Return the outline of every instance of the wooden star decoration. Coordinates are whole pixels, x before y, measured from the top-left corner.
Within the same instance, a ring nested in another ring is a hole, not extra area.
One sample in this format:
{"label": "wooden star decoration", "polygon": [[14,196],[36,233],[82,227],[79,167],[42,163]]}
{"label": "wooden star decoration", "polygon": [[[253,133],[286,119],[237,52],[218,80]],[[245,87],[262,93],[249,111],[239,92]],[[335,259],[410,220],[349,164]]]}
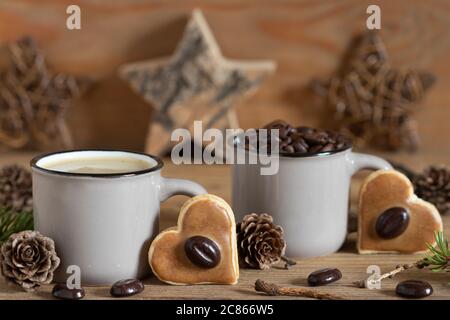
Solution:
{"label": "wooden star decoration", "polygon": [[[162,155],[167,153],[173,144],[170,139],[174,129],[181,128],[189,129],[193,138],[193,125],[195,120],[202,120],[203,130],[210,128],[224,129],[229,128],[238,128],[237,118],[233,107],[237,101],[255,91],[266,77],[275,71],[276,65],[273,61],[237,61],[224,58],[201,11],[194,10],[184,32],[183,37],[172,57],[129,64],[122,66],[119,71],[121,77],[128,81],[132,88],[154,107],[154,111],[147,138],[146,152]],[[199,145],[202,141],[193,141]]]}
{"label": "wooden star decoration", "polygon": [[64,118],[66,109],[72,99],[80,95],[83,90],[90,84],[90,79],[78,78],[60,73],[56,74],[51,73],[48,69],[43,55],[32,38],[26,37],[8,45],[8,54],[10,62],[6,69],[0,71],[0,144],[7,147],[17,149],[22,148],[49,149],[72,148],[72,139]]}
{"label": "wooden star decoration", "polygon": [[355,38],[347,53],[340,68],[331,78],[328,82],[313,81],[313,89],[319,94],[325,97],[328,106],[332,111],[338,128],[354,138],[357,145],[369,145],[388,150],[396,150],[403,149],[416,150],[419,144],[419,138],[416,122],[412,116],[426,92],[435,82],[435,77],[432,73],[413,70],[396,70],[391,67],[385,47],[377,31],[369,31]]}

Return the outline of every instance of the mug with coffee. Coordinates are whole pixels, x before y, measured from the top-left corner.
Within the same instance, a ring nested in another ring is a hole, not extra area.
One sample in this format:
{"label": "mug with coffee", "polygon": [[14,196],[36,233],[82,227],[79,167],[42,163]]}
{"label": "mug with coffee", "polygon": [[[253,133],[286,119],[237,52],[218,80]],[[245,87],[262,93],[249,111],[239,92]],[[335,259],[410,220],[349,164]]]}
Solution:
{"label": "mug with coffee", "polygon": [[163,178],[160,173],[163,163],[158,157],[134,152],[102,150],[75,150],[44,154],[32,159],[34,217],[35,229],[55,240],[57,252],[61,259],[61,264],[56,275],[56,281],[63,281],[67,278],[66,268],[71,265],[77,265],[81,271],[81,281],[85,284],[110,284],[120,279],[131,278],[141,278],[150,273],[147,258],[148,249],[151,241],[159,231],[159,209],[161,201],[178,194],[192,196],[206,193],[205,189],[198,184],[188,180]]}

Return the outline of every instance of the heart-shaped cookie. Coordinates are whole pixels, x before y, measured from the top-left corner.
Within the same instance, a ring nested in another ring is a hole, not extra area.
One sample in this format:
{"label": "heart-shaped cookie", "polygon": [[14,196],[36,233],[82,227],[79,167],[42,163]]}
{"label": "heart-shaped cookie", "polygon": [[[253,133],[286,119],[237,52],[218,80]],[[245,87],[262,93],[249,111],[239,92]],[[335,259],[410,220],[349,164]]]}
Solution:
{"label": "heart-shaped cookie", "polygon": [[402,253],[414,253],[427,251],[426,243],[435,244],[434,235],[435,231],[443,230],[442,221],[438,211],[433,205],[417,197],[414,193],[412,184],[406,176],[396,170],[379,170],[369,175],[364,181],[360,191],[358,219],[358,241],[357,245],[359,253],[397,252]]}
{"label": "heart-shaped cookie", "polygon": [[214,195],[206,194],[192,198],[185,202],[180,211],[177,226],[161,232],[153,241],[149,250],[149,262],[154,274],[163,282],[179,285],[190,284],[207,284],[211,283],[222,284],[233,284],[237,283],[239,275],[238,257],[236,239],[236,229],[234,215],[230,206],[222,199]]}

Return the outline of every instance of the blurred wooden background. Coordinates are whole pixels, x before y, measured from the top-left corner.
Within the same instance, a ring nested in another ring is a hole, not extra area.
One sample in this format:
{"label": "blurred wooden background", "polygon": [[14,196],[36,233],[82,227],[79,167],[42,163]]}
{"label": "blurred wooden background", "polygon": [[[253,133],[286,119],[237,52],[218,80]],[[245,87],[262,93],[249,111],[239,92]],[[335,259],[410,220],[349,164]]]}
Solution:
{"label": "blurred wooden background", "polygon": [[[318,125],[327,114],[319,108],[320,103],[306,86],[313,77],[327,77],[337,66],[351,36],[364,30],[367,16],[366,9],[369,4],[378,4],[382,11],[382,34],[394,65],[398,67],[411,67],[430,70],[437,75],[438,80],[417,115],[423,140],[422,153],[440,154],[439,160],[448,162],[450,127],[450,0],[388,0],[384,1],[336,0],[218,0],[210,1],[172,0],[162,1],[140,0],[0,0],[0,45],[26,35],[34,36],[47,55],[48,62],[54,70],[95,77],[98,81],[95,87],[75,104],[67,116],[77,147],[106,147],[142,150],[152,109],[117,76],[117,67],[124,63],[171,55],[180,38],[191,9],[199,6],[203,11],[226,57],[241,59],[272,59],[278,62],[278,71],[255,95],[237,107],[241,126],[245,128],[262,125],[276,118],[282,118],[296,124]],[[82,12],[82,30],[66,30],[66,7],[71,4],[79,4]]]}

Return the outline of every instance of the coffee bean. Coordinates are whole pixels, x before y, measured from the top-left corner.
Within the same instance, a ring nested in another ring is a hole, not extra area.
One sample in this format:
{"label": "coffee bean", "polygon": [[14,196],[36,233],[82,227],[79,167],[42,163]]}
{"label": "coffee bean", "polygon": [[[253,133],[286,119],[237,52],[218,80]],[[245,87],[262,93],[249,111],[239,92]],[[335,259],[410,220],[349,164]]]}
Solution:
{"label": "coffee bean", "polygon": [[292,142],[292,138],[288,136],[288,137],[283,140],[283,142],[287,144],[291,144]]}
{"label": "coffee bean", "polygon": [[323,152],[328,152],[334,150],[334,145],[331,143],[326,144],[320,151]]}
{"label": "coffee bean", "polygon": [[337,132],[326,130],[326,132],[328,135],[329,142],[335,143],[339,137],[339,134]]}
{"label": "coffee bean", "polygon": [[299,138],[301,139],[296,140],[301,144],[307,149],[309,148],[308,144],[306,142],[303,138]]}
{"label": "coffee bean", "polygon": [[301,126],[297,128],[297,132],[300,132],[304,134],[311,133],[315,130],[314,129],[309,127]]}
{"label": "coffee bean", "polygon": [[383,212],[377,219],[375,226],[375,230],[377,234],[380,238],[387,239],[391,239],[397,237],[403,233],[407,229],[409,222],[409,216],[408,212],[405,208],[401,207],[392,207]]}
{"label": "coffee bean", "polygon": [[125,280],[120,280],[114,283],[111,288],[110,290],[110,294],[115,297],[120,297],[131,296],[140,293],[145,289],[144,284],[140,281],[136,279],[123,279]]}
{"label": "coffee bean", "polygon": [[294,147],[295,152],[305,153],[307,152],[307,148],[301,143],[299,141],[295,141],[292,145],[293,149]]}
{"label": "coffee bean", "polygon": [[283,128],[289,125],[284,121],[282,120],[275,120],[264,126],[264,129],[278,129]]}
{"label": "coffee bean", "polygon": [[283,152],[292,153],[295,151],[294,147],[291,145],[288,145],[284,146],[282,150]]}
{"label": "coffee bean", "polygon": [[52,290],[52,294],[55,298],[69,300],[77,300],[81,299],[85,296],[85,292],[83,288],[79,288],[69,289],[66,284],[62,283],[59,283],[54,286]]}
{"label": "coffee bean", "polygon": [[310,153],[317,153],[317,152],[321,151],[322,147],[322,145],[318,145],[320,144],[312,146],[309,150]]}
{"label": "coffee bean", "polygon": [[312,286],[320,286],[328,284],[337,281],[342,278],[342,274],[339,269],[335,268],[324,268],[326,269],[321,269],[313,272],[309,275],[307,280],[309,285]]}
{"label": "coffee bean", "polygon": [[295,141],[302,138],[302,133],[301,133],[297,131],[293,131],[295,130],[294,128],[291,132],[290,137],[291,137],[293,141]]}
{"label": "coffee bean", "polygon": [[208,238],[201,236],[194,236],[186,240],[185,245],[185,251],[187,256],[192,263],[200,267],[205,268],[213,268],[218,265],[221,259],[221,253],[219,248],[215,242]]}
{"label": "coffee bean", "polygon": [[311,133],[305,133],[303,137],[306,142],[310,145],[314,146],[319,145],[323,145],[327,140],[327,136],[322,132],[313,132]]}
{"label": "coffee bean", "polygon": [[289,132],[287,128],[282,128],[280,129],[279,130],[279,137],[284,140],[285,139],[288,137],[288,132]]}
{"label": "coffee bean", "polygon": [[396,290],[396,294],[402,297],[409,298],[421,298],[429,296],[433,293],[433,289],[431,285],[426,281],[414,280],[408,280],[401,282],[397,285]]}

